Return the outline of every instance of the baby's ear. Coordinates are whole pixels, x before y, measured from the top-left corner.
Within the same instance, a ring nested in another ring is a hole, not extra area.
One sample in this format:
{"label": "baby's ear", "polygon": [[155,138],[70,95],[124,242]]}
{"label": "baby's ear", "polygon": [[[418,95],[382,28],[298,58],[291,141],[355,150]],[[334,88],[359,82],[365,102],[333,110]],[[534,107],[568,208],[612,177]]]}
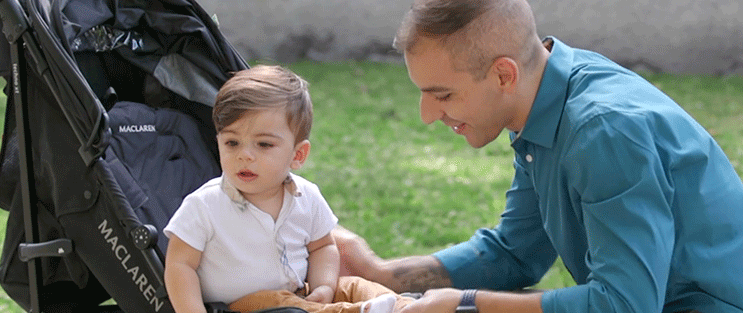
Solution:
{"label": "baby's ear", "polygon": [[295,146],[294,153],[294,157],[291,163],[291,168],[294,170],[300,169],[303,165],[309,154],[311,145],[309,140],[304,140],[296,145]]}

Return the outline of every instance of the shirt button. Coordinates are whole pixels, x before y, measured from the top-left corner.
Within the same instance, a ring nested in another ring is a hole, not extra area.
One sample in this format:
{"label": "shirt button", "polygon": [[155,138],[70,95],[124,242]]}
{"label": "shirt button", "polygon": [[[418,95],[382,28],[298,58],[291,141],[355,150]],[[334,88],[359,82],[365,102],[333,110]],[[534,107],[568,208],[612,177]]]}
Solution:
{"label": "shirt button", "polygon": [[525,157],[526,161],[530,163],[533,161],[533,156],[531,154],[527,154]]}

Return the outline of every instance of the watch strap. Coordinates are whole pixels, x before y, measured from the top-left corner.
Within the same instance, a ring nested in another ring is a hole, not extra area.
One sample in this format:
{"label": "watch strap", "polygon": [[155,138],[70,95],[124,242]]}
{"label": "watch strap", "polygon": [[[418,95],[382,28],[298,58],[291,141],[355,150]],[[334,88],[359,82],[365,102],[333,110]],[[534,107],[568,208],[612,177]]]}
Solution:
{"label": "watch strap", "polygon": [[477,291],[476,289],[468,289],[463,291],[459,306],[456,309],[455,313],[478,313],[478,310],[475,304],[475,299]]}

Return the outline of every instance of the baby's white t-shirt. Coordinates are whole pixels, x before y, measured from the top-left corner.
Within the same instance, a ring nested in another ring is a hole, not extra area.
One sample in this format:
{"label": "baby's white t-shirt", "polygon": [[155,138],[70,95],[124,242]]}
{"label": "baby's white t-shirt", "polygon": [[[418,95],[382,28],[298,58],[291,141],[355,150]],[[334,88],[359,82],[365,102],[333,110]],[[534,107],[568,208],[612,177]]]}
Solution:
{"label": "baby's white t-shirt", "polygon": [[290,174],[296,187],[294,195],[285,189],[283,205],[276,221],[269,215],[246,201],[235,201],[228,195],[231,185],[221,177],[214,178],[186,197],[164,230],[165,236],[175,235],[193,248],[202,252],[201,262],[197,269],[204,302],[216,302],[231,303],[243,296],[261,290],[295,290],[304,286],[308,266],[306,245],[325,236],[334,228],[338,221],[316,185],[297,175]]}

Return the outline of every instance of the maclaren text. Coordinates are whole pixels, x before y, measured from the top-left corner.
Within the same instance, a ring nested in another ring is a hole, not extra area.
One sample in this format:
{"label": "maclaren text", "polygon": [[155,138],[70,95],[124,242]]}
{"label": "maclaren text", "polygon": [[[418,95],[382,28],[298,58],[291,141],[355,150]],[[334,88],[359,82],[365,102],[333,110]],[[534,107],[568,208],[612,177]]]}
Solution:
{"label": "maclaren text", "polygon": [[156,297],[156,290],[148,280],[144,273],[140,273],[140,268],[137,266],[129,267],[128,263],[131,257],[131,254],[126,247],[119,243],[119,238],[116,236],[112,236],[113,230],[112,228],[108,227],[108,221],[104,219],[102,223],[98,225],[98,228],[105,241],[111,245],[111,250],[126,272],[132,276],[132,281],[138,286],[141,293],[149,302],[158,313],[164,303],[163,300]]}

